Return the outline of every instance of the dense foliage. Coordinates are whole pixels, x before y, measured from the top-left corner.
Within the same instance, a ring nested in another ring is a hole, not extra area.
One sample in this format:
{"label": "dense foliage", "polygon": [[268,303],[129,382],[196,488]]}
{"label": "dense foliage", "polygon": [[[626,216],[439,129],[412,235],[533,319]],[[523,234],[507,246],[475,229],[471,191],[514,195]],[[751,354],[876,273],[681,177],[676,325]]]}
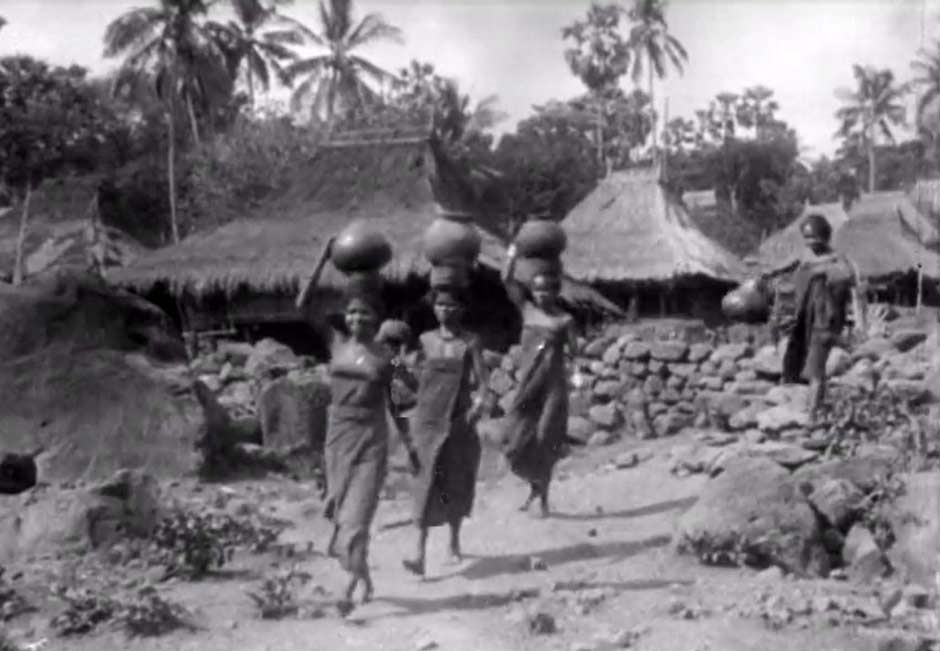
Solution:
{"label": "dense foliage", "polygon": [[[532,214],[562,219],[607,173],[660,159],[677,191],[714,190],[717,206],[705,219],[708,232],[741,253],[751,251],[759,238],[793,219],[805,202],[853,201],[862,189],[898,189],[937,171],[940,142],[940,42],[921,52],[913,66],[919,98],[915,115],[919,139],[895,143],[895,128],[906,121],[901,105],[909,86],[878,66],[853,66],[854,88],[837,91],[843,105],[834,119],[844,144],[835,157],[803,161],[798,133],[778,117],[780,107],[771,88],[760,84],[737,92],[721,92],[696,114],[660,124],[653,103],[654,81],[672,70],[681,73],[691,55],[669,31],[664,0],[595,4],[560,32],[566,63],[585,88],[582,95],[545,101],[497,140],[493,130],[505,119],[495,96],[473,98],[430,62],[415,61],[394,73],[378,67],[361,53],[364,45],[379,41],[403,41],[403,32],[376,13],[358,17],[353,0],[321,0],[318,24],[307,27],[284,13],[291,0],[157,0],[115,18],[106,29],[104,52],[121,63],[114,74],[93,80],[83,68],[54,66],[25,56],[0,58],[0,204],[19,197],[48,177],[90,172],[101,176],[100,206],[103,216],[152,246],[241,216],[286,189],[328,130],[410,125],[426,127],[442,150],[467,173],[486,209],[507,233]],[[277,84],[292,88],[294,110],[272,107],[261,95]]]}

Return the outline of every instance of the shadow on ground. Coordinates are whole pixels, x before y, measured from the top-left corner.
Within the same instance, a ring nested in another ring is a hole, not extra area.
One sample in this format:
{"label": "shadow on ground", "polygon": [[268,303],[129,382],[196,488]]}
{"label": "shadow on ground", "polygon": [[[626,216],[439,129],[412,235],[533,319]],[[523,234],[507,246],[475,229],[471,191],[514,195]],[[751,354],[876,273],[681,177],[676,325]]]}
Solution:
{"label": "shadow on ground", "polygon": [[[398,597],[381,597],[375,600],[397,608],[401,611],[363,618],[368,621],[375,621],[397,617],[407,617],[449,611],[459,611],[478,610],[502,607],[514,602],[520,602],[538,596],[538,589],[515,589],[507,592],[455,595],[450,597],[425,599]],[[555,587],[555,591],[570,591],[587,590],[595,588],[610,589],[620,592],[656,590],[665,589],[677,584],[691,585],[692,581],[681,579],[672,580],[660,579],[647,579],[616,582],[591,582],[583,581],[558,583]]]}
{"label": "shadow on ground", "polygon": [[568,514],[564,513],[553,513],[551,517],[558,520],[579,521],[588,521],[610,519],[627,519],[655,515],[674,510],[685,510],[691,507],[697,500],[697,496],[666,501],[648,505],[642,507],[620,511],[610,512]]}
{"label": "shadow on ground", "polygon": [[651,549],[667,546],[671,539],[669,535],[660,535],[637,541],[619,541],[599,544],[581,543],[559,548],[535,551],[531,553],[515,554],[482,557],[474,561],[458,575],[473,580],[479,580],[501,575],[522,573],[532,571],[531,560],[535,556],[551,568],[568,563],[596,559],[608,558],[614,561],[619,561]]}

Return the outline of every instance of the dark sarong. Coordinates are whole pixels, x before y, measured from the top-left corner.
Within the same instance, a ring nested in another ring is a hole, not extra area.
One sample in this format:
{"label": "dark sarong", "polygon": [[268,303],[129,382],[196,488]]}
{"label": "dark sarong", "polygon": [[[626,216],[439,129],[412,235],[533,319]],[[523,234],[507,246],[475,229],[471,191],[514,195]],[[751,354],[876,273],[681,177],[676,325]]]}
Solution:
{"label": "dark sarong", "polygon": [[566,334],[562,326],[555,328],[539,325],[525,325],[522,332],[521,347],[522,362],[517,391],[505,419],[504,452],[514,474],[536,486],[545,487],[550,480],[554,465],[563,455],[563,446],[567,432],[568,410],[568,388],[563,354]]}
{"label": "dark sarong", "polygon": [[368,551],[371,525],[377,509],[380,493],[387,473],[388,445],[388,425],[383,386],[378,383],[333,374],[331,384],[333,403],[330,408],[324,454],[329,494],[326,511],[334,527],[333,535],[328,547],[328,555],[337,558],[344,569],[352,573],[361,573],[368,569]]}
{"label": "dark sarong", "polygon": [[421,526],[434,527],[470,516],[475,495],[475,484],[481,456],[481,445],[475,430],[466,419],[471,405],[470,375],[472,362],[467,342],[460,340],[450,342],[463,349],[456,357],[443,357],[436,354],[440,344],[436,333],[427,333],[422,339],[426,355],[421,371],[416,406],[412,422],[412,439],[420,459],[422,469],[413,484],[415,522]]}

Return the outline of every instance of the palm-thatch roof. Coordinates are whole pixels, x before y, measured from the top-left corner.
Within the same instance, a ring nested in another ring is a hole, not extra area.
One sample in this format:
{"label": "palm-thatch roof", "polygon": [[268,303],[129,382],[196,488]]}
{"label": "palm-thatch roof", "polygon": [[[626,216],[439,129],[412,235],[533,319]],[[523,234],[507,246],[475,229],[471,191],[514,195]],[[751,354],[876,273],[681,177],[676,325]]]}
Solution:
{"label": "palm-thatch roof", "polygon": [[767,238],[760,246],[756,256],[760,265],[769,268],[781,267],[800,257],[804,250],[805,246],[800,228],[804,219],[811,214],[820,214],[828,221],[834,233],[838,231],[850,219],[841,202],[822,204],[806,206],[800,216],[786,227]]}
{"label": "palm-thatch roof", "polygon": [[902,191],[887,191],[862,195],[849,209],[849,216],[851,220],[866,218],[879,218],[899,217],[920,242],[929,247],[934,247],[940,244],[940,233],[937,226],[930,218],[917,208],[909,195]]}
{"label": "palm-thatch roof", "polygon": [[[192,235],[178,244],[153,251],[112,275],[114,281],[143,293],[162,283],[174,294],[201,297],[216,291],[231,295],[244,288],[263,293],[296,291],[314,269],[327,238],[338,233],[354,219],[368,220],[376,230],[386,235],[393,245],[393,257],[383,274],[395,283],[429,271],[422,245],[424,230],[440,213],[441,207],[471,213],[474,199],[463,178],[425,133],[406,133],[386,130],[341,135],[322,145],[308,163],[298,170],[289,191],[243,217],[217,228]],[[505,256],[505,245],[497,235],[481,227],[483,243],[480,263],[495,267]],[[570,301],[608,310],[618,309],[588,288],[567,283],[564,292]],[[327,265],[318,285],[325,289],[342,287],[344,280],[331,265]]]}
{"label": "palm-thatch roof", "polygon": [[661,184],[659,169],[654,167],[614,172],[572,210],[563,222],[569,241],[564,260],[567,271],[576,279],[591,282],[659,282],[692,276],[702,276],[723,281],[737,281],[746,274],[742,264],[732,253],[700,232],[681,202],[671,195]]}
{"label": "palm-thatch roof", "polygon": [[832,246],[850,258],[857,267],[862,278],[879,279],[922,269],[925,276],[940,279],[940,254],[924,245],[909,224],[898,214],[884,216],[869,214],[850,218],[835,234]]}

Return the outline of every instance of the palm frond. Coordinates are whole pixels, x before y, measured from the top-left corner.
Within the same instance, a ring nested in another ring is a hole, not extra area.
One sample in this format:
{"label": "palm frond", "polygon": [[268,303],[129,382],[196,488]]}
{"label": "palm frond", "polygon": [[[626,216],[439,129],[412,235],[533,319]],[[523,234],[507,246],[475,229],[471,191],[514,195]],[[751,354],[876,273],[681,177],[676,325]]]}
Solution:
{"label": "palm frond", "polygon": [[325,42],[321,35],[318,34],[299,21],[291,17],[280,14],[275,14],[272,18],[272,25],[279,25],[284,27],[287,31],[291,31],[299,34],[302,38],[316,45],[324,46]]}
{"label": "palm frond", "polygon": [[394,74],[383,69],[363,58],[359,56],[351,56],[349,60],[353,63],[355,67],[359,69],[368,76],[377,82],[395,81],[397,78]]}
{"label": "palm frond", "polygon": [[273,61],[295,61],[299,59],[299,54],[295,51],[280,44],[276,43],[270,43],[266,41],[261,41],[256,44],[257,49],[263,52]]}
{"label": "palm frond", "polygon": [[247,58],[247,63],[250,67],[254,75],[258,80],[262,87],[266,92],[270,87],[270,76],[267,63],[257,49],[251,49],[246,52]]}
{"label": "palm frond", "polygon": [[[299,112],[305,99],[309,96],[314,84],[317,84],[318,80],[315,76],[311,75],[304,80],[301,84],[296,87],[292,93],[290,103],[292,111]],[[285,73],[285,78],[293,81],[293,78]]]}
{"label": "palm frond", "polygon": [[313,57],[296,61],[287,66],[284,72],[290,79],[295,80],[302,75],[319,75],[331,64],[331,57],[327,55],[319,55]]}
{"label": "palm frond", "polygon": [[647,45],[646,50],[647,56],[656,76],[661,79],[665,77],[666,72],[663,51],[659,43],[655,40],[651,40]]}
{"label": "palm frond", "polygon": [[145,42],[155,38],[162,27],[164,13],[158,8],[138,8],[130,11],[118,17],[107,26],[104,37],[104,56],[109,58],[120,55],[131,49],[137,49],[143,46]]}
{"label": "palm frond", "polygon": [[306,42],[304,36],[295,30],[286,29],[284,30],[274,30],[266,32],[262,35],[262,40],[268,43],[287,45],[302,45]]}
{"label": "palm frond", "polygon": [[[669,56],[678,55],[676,56],[683,61],[688,61],[688,52],[681,42],[675,37],[670,34],[666,34],[665,36],[667,51],[672,50],[673,52]],[[680,63],[675,65],[681,69]]]}
{"label": "palm frond", "polygon": [[386,22],[380,14],[370,13],[361,20],[346,40],[349,50],[381,40],[389,40],[398,43],[403,43],[404,39],[400,29]]}

